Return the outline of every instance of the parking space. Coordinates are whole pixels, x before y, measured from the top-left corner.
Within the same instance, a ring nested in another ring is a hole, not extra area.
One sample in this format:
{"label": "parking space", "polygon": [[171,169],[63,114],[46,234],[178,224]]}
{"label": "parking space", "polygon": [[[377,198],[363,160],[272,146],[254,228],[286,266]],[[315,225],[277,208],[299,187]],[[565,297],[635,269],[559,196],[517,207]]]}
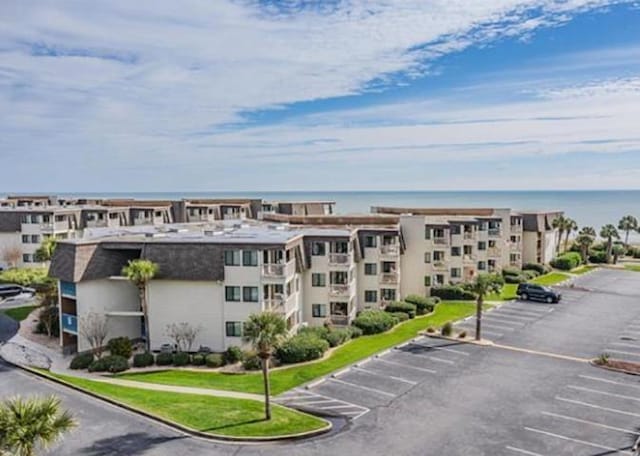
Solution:
{"label": "parking space", "polygon": [[604,353],[608,354],[611,358],[634,362],[640,362],[640,317],[631,320],[622,330],[622,331],[609,341],[603,351]]}
{"label": "parking space", "polygon": [[436,375],[443,374],[448,370],[452,371],[479,347],[430,337],[418,337],[412,341],[368,359],[335,374],[308,388],[298,388],[276,398],[278,402],[291,407],[324,414],[341,415],[352,420],[358,419],[374,408],[388,405],[420,384],[425,382],[434,381]]}
{"label": "parking space", "polygon": [[569,382],[558,389],[553,397],[549,397],[542,410],[525,420],[522,427],[522,432],[517,432],[517,438],[505,445],[506,453],[538,456],[545,455],[583,455],[630,454],[629,450],[640,434],[640,381],[631,376],[593,369],[589,369],[570,377]]}

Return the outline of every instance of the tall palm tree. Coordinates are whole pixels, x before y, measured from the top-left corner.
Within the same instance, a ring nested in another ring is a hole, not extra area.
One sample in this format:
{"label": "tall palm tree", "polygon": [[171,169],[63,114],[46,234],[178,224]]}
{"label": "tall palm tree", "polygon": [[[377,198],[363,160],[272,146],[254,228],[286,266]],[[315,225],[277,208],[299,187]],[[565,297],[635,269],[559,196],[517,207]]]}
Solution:
{"label": "tall palm tree", "polygon": [[243,336],[245,340],[251,343],[261,360],[263,377],[265,401],[265,417],[267,421],[271,419],[270,391],[269,370],[269,363],[274,350],[287,333],[286,323],[282,316],[273,312],[260,312],[262,313],[251,314],[244,325],[243,332]]}
{"label": "tall palm tree", "polygon": [[584,226],[586,227],[581,228],[579,232],[579,234],[583,234],[591,236],[595,238],[597,235],[596,231],[593,227],[589,226]]}
{"label": "tall palm tree", "polygon": [[629,234],[632,231],[638,230],[639,224],[637,218],[631,215],[626,215],[620,220],[618,225],[618,229],[625,232],[625,245],[628,246]]}
{"label": "tall palm tree", "polygon": [[51,260],[57,245],[57,240],[53,235],[48,237],[44,238],[41,244],[35,253],[35,257],[36,261],[41,262],[47,262]]}
{"label": "tall palm tree", "polygon": [[570,218],[566,218],[564,228],[565,232],[564,251],[567,251],[569,238],[572,232],[577,231],[578,227],[577,222],[574,220]]}
{"label": "tall palm tree", "polygon": [[159,270],[158,265],[152,261],[140,259],[130,260],[126,266],[122,269],[122,274],[130,280],[138,289],[141,310],[143,314],[143,321],[145,332],[145,346],[147,351],[150,351],[150,338],[148,312],[147,297],[147,289],[149,281],[155,277]]}
{"label": "tall palm tree", "polygon": [[606,239],[606,259],[607,263],[611,263],[611,259],[613,244],[613,239],[619,239],[619,234],[615,227],[615,226],[608,224],[601,228],[600,235],[603,239]]}
{"label": "tall palm tree", "polygon": [[25,398],[17,397],[4,400],[0,405],[0,454],[6,453],[18,456],[33,456],[37,447],[47,448],[77,425],[71,414],[67,411],[61,410],[59,399],[53,396],[45,398]]}
{"label": "tall palm tree", "polygon": [[560,247],[564,232],[567,218],[564,217],[564,215],[560,215],[552,221],[552,227],[557,230],[556,255],[560,252]]}
{"label": "tall palm tree", "polygon": [[580,247],[581,256],[582,256],[583,263],[587,263],[589,256],[589,249],[595,241],[595,235],[591,235],[583,232],[582,231],[578,235],[575,240],[576,244]]}
{"label": "tall palm tree", "polygon": [[473,292],[476,296],[476,331],[475,340],[481,340],[481,330],[482,308],[486,296],[492,293],[499,293],[504,285],[504,280],[501,274],[485,274],[476,275],[475,279],[469,286],[469,290]]}

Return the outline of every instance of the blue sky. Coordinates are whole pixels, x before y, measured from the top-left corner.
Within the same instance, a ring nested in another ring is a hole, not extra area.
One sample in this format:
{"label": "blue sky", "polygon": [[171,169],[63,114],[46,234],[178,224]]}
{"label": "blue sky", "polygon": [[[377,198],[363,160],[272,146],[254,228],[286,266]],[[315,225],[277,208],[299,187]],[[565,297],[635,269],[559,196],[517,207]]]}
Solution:
{"label": "blue sky", "polygon": [[580,0],[410,0],[254,1],[250,0],[174,1],[53,1],[5,0],[0,18],[0,162],[4,171],[0,191],[239,191],[262,190],[563,189],[640,188],[640,2],[634,1]]}

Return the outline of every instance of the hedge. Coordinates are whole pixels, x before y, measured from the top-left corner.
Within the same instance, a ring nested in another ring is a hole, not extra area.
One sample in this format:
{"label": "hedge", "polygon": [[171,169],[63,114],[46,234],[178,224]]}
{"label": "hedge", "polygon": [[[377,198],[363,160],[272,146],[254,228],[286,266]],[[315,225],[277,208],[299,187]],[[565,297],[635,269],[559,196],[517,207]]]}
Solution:
{"label": "hedge", "polygon": [[107,371],[113,373],[121,372],[129,369],[129,367],[127,359],[121,356],[117,355],[111,355],[98,359],[92,362],[88,367],[89,372],[103,372]]}
{"label": "hedge", "polygon": [[392,315],[387,312],[379,310],[364,310],[354,320],[353,325],[361,329],[364,335],[380,333],[384,332],[390,329],[394,326],[396,320]]}
{"label": "hedge", "polygon": [[92,353],[85,353],[83,354],[79,354],[74,357],[71,362],[69,367],[74,370],[79,369],[86,369],[94,362],[94,357]]}
{"label": "hedge", "polygon": [[410,295],[405,298],[405,302],[415,305],[416,309],[416,315],[422,315],[427,314],[433,311],[438,302],[438,299],[434,297],[429,298],[418,295]]}
{"label": "hedge", "polygon": [[117,337],[109,340],[107,344],[107,348],[111,355],[115,355],[124,357],[125,359],[129,359],[132,354],[132,345],[131,340],[127,337]]}
{"label": "hedge", "polygon": [[540,275],[550,272],[550,268],[549,267],[542,264],[536,263],[527,263],[522,266],[523,271],[530,270],[536,271]]}
{"label": "hedge", "polygon": [[164,366],[171,365],[173,362],[173,354],[171,353],[159,353],[156,357],[156,364],[159,366]]}
{"label": "hedge", "polygon": [[283,363],[295,363],[308,361],[320,358],[328,349],[330,345],[328,341],[313,334],[304,333],[295,335],[287,340],[277,349],[276,354],[277,358]]}
{"label": "hedge", "polygon": [[258,370],[262,367],[261,363],[261,359],[260,359],[255,351],[245,351],[243,354],[243,359],[242,363],[245,370]]}
{"label": "hedge", "polygon": [[416,314],[416,305],[411,303],[405,302],[394,301],[386,305],[384,311],[391,313],[396,313],[401,312],[407,314],[408,318],[414,318]]}
{"label": "hedge", "polygon": [[216,354],[210,354],[206,356],[205,361],[207,367],[214,368],[222,367],[225,363],[224,355],[215,353]]}
{"label": "hedge", "polygon": [[324,339],[329,343],[330,347],[335,347],[341,345],[351,339],[352,333],[349,328],[339,328],[337,329],[333,329],[329,331]]}
{"label": "hedge", "polygon": [[517,275],[505,275],[504,278],[505,283],[510,284],[518,284],[526,282],[529,278],[524,274],[519,274]]}
{"label": "hedge", "polygon": [[443,300],[475,300],[476,298],[475,294],[471,292],[464,289],[463,287],[455,285],[450,285],[431,289],[431,295],[437,297],[441,298]]}
{"label": "hedge", "polygon": [[351,326],[348,328],[351,334],[351,338],[354,339],[361,337],[363,335],[363,331],[359,327],[353,326]]}
{"label": "hedge", "polygon": [[239,347],[235,346],[231,346],[224,352],[224,360],[226,364],[234,364],[242,360],[242,351]]}
{"label": "hedge", "polygon": [[155,360],[153,354],[148,352],[143,353],[134,355],[133,360],[133,367],[147,367],[153,365]]}
{"label": "hedge", "polygon": [[592,250],[588,258],[590,263],[600,264],[605,263],[607,262],[607,258],[606,253],[605,251],[593,250]]}
{"label": "hedge", "polygon": [[575,268],[581,264],[582,260],[580,254],[576,252],[567,252],[557,257],[550,262],[553,267],[562,270],[570,270]]}
{"label": "hedge", "polygon": [[182,352],[178,352],[173,355],[173,365],[179,367],[188,365],[190,361],[190,356],[188,353]]}
{"label": "hedge", "polygon": [[410,317],[407,313],[403,312],[391,312],[393,313],[389,313],[394,317],[395,321],[395,324],[401,323],[410,319]]}
{"label": "hedge", "polygon": [[505,267],[502,269],[502,273],[503,277],[512,276],[520,276],[522,271],[516,268],[512,267]]}
{"label": "hedge", "polygon": [[205,365],[205,355],[200,353],[192,356],[192,364],[195,366],[201,366]]}

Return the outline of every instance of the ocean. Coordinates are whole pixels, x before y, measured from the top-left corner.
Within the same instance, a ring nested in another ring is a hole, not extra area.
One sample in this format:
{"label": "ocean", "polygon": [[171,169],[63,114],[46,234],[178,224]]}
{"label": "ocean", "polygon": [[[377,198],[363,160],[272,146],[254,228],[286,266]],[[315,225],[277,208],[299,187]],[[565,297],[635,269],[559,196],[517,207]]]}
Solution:
{"label": "ocean", "polygon": [[[561,210],[576,221],[579,226],[593,226],[598,230],[602,225],[610,223],[616,225],[622,216],[630,214],[640,219],[640,190],[609,191],[344,191],[228,192],[213,191],[209,192],[182,192],[94,193],[60,194],[67,196],[79,195],[101,197],[130,197],[144,199],[173,199],[201,197],[253,197],[268,200],[328,200],[337,202],[336,212],[341,214],[350,213],[368,213],[371,206],[446,207],[487,207],[510,208],[517,210]],[[640,234],[633,237],[635,242],[640,241]]]}

